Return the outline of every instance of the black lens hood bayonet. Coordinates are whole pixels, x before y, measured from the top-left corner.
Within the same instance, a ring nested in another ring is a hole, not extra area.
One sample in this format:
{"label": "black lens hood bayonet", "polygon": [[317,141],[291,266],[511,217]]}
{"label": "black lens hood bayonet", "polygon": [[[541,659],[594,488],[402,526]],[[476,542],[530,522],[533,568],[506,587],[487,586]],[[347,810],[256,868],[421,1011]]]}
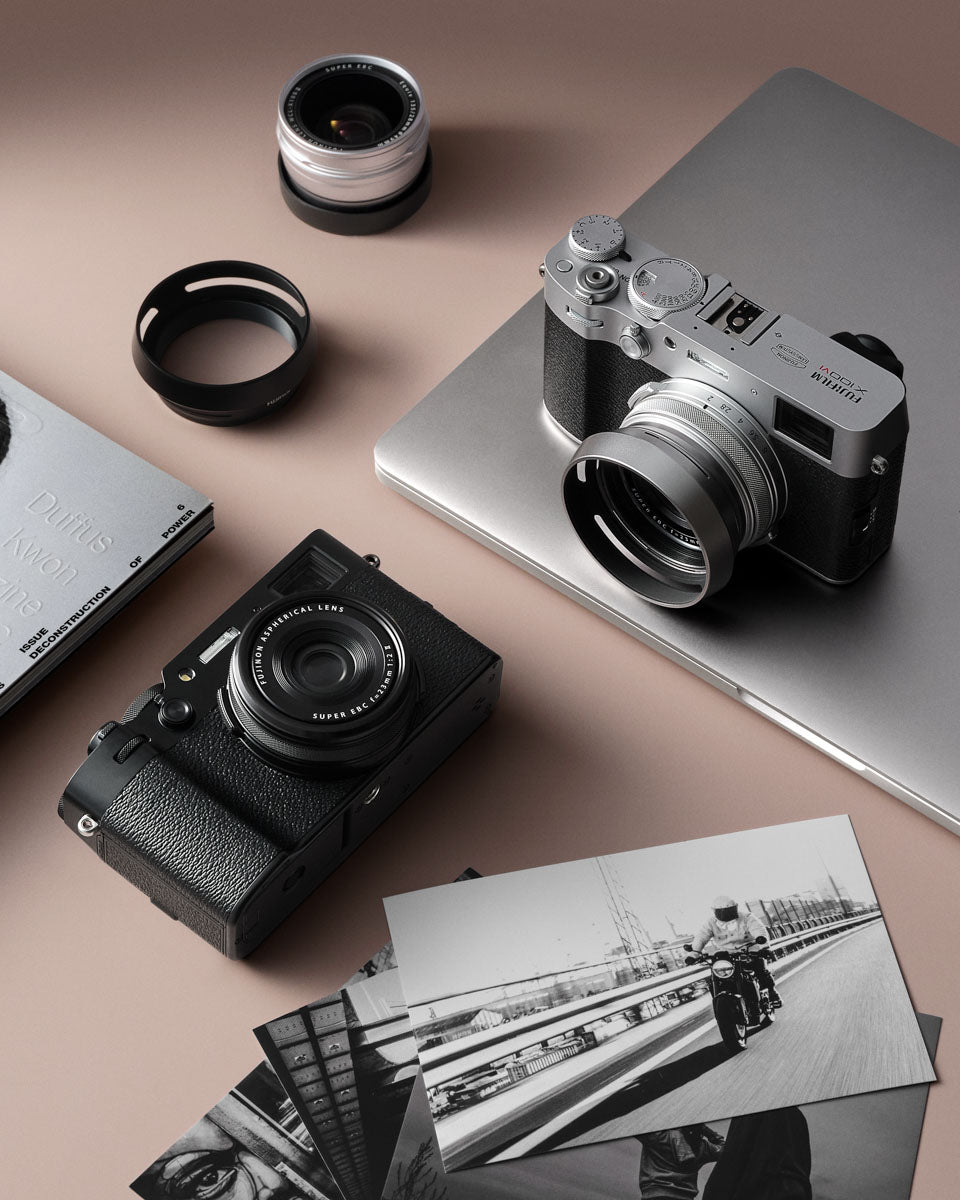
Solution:
{"label": "black lens hood bayonet", "polygon": [[[235,260],[219,260],[192,265],[166,277],[149,292],[138,312],[132,350],[135,366],[148,385],[178,414],[199,423],[226,426],[253,421],[283,406],[292,396],[312,365],[317,346],[306,301],[301,292],[281,273],[257,264]],[[161,365],[166,350],[181,334],[197,326],[222,319],[248,320],[274,329],[290,344],[294,352],[273,370],[255,378],[227,384],[200,383],[174,374]]]}

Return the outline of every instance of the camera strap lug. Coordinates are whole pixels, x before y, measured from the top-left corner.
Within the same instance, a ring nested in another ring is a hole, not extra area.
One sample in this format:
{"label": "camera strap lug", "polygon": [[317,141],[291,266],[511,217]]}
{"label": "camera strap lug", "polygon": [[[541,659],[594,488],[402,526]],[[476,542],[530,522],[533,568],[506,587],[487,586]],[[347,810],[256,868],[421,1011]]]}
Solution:
{"label": "camera strap lug", "polygon": [[100,738],[69,782],[63,796],[63,802],[69,822],[81,836],[89,839],[98,833],[105,814],[111,802],[150,758],[156,754],[156,748],[147,736],[136,732],[134,726],[116,724]]}

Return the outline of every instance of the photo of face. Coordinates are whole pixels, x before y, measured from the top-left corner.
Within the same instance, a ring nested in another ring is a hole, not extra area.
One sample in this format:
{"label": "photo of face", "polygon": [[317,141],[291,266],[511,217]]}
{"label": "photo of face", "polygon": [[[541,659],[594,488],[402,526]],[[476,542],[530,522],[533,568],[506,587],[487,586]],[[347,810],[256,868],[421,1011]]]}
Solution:
{"label": "photo of face", "polygon": [[268,1063],[262,1062],[163,1153],[129,1186],[142,1200],[342,1200],[339,1190],[313,1148],[308,1134]]}
{"label": "photo of face", "polygon": [[208,1118],[204,1117],[168,1151],[166,1155],[155,1163],[148,1173],[156,1200],[286,1200],[298,1195],[275,1170],[239,1145]]}

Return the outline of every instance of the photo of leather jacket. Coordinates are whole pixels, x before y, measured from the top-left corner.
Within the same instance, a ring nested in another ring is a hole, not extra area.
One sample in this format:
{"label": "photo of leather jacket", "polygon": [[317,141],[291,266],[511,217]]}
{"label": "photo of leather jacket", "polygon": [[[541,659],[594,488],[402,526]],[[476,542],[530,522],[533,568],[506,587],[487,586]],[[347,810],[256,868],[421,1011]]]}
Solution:
{"label": "photo of leather jacket", "polygon": [[707,1125],[698,1124],[640,1135],[637,1140],[641,1142],[643,1151],[639,1173],[639,1190],[642,1200],[674,1200],[678,1198],[695,1198],[699,1195],[698,1174],[703,1166],[718,1159],[723,1151],[724,1139]]}

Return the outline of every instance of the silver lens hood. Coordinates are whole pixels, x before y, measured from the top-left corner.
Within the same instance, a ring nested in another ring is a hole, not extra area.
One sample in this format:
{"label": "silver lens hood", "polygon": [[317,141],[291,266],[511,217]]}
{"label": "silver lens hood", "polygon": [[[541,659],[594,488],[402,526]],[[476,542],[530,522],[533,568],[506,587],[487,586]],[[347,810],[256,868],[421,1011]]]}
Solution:
{"label": "silver lens hood", "polygon": [[631,396],[631,408],[620,429],[587,437],[572,457],[563,478],[563,495],[568,514],[585,547],[616,578],[649,601],[670,608],[688,608],[725,586],[731,576],[737,551],[767,538],[786,504],[786,483],[781,466],[761,426],[738,404],[702,382],[680,379],[646,385]]}
{"label": "silver lens hood", "polygon": [[[652,603],[671,608],[688,608],[724,586],[730,580],[737,548],[727,515],[704,488],[702,474],[696,464],[667,442],[623,431],[610,431],[587,437],[570,460],[563,479],[563,496],[568,514],[583,544],[610,574]],[[607,501],[603,473],[608,468],[620,468],[648,482],[683,514],[699,540],[704,565],[700,571],[691,571],[688,583],[659,569],[649,549],[636,546],[636,536]]]}

